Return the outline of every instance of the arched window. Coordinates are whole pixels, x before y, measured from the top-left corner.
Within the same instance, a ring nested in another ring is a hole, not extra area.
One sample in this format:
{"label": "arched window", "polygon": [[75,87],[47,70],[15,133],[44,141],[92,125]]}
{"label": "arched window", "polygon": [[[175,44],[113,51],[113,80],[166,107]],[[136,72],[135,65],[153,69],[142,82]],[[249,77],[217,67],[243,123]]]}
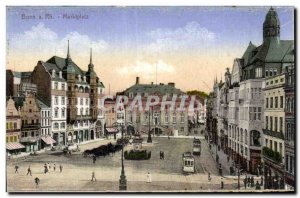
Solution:
{"label": "arched window", "polygon": [[62,122],[60,125],[62,129],[65,129],[65,122]]}
{"label": "arched window", "polygon": [[59,129],[59,125],[56,121],[54,124],[54,129]]}

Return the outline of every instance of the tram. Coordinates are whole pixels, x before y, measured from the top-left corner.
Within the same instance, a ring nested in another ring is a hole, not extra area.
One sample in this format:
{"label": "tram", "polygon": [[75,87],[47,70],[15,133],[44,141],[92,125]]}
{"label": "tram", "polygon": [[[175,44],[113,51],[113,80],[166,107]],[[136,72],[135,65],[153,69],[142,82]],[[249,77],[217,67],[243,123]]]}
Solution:
{"label": "tram", "polygon": [[201,155],[201,143],[200,139],[194,138],[193,143],[193,155]]}
{"label": "tram", "polygon": [[185,152],[185,154],[184,152],[182,156],[183,162],[183,173],[187,174],[192,173],[196,172],[195,171],[195,160],[191,152]]}

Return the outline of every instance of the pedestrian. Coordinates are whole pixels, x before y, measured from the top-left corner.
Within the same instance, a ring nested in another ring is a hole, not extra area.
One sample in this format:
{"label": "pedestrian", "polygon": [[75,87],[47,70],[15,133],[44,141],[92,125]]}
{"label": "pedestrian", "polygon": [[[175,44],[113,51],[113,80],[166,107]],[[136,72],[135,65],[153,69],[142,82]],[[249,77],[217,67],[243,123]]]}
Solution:
{"label": "pedestrian", "polygon": [[45,175],[48,171],[48,167],[46,163],[44,166],[44,173]]}
{"label": "pedestrian", "polygon": [[258,181],[256,181],[256,188],[254,189],[258,190],[261,190],[261,187]]}
{"label": "pedestrian", "polygon": [[210,183],[211,179],[211,174],[212,173],[208,172],[208,180]]}
{"label": "pedestrian", "polygon": [[60,163],[59,170],[60,168],[60,172],[62,172],[63,168],[63,167]]}
{"label": "pedestrian", "polygon": [[168,138],[170,141],[170,136],[168,134]]}
{"label": "pedestrian", "polygon": [[56,170],[56,164],[54,162],[54,166],[53,167],[55,173]]}
{"label": "pedestrian", "polygon": [[260,185],[263,186],[263,176],[261,176],[261,181]]}
{"label": "pedestrian", "polygon": [[147,176],[147,183],[151,183],[152,182],[151,177],[151,175],[148,171]]}
{"label": "pedestrian", "polygon": [[51,170],[51,166],[48,162],[48,166],[49,172]]}
{"label": "pedestrian", "polygon": [[254,178],[255,177],[251,176],[251,187],[254,187]]}
{"label": "pedestrian", "polygon": [[29,166],[27,170],[28,170],[27,175],[30,174],[31,177],[32,175],[32,174],[30,166]]}
{"label": "pedestrian", "polygon": [[19,170],[19,166],[17,164],[15,167],[15,173],[18,173],[19,175],[18,168]]}
{"label": "pedestrian", "polygon": [[40,180],[37,176],[34,180],[35,180],[36,188],[40,187],[39,186]]}
{"label": "pedestrian", "polygon": [[247,187],[247,182],[246,178],[243,179],[244,186],[245,190]]}
{"label": "pedestrian", "polygon": [[224,183],[222,179],[224,178],[221,178],[221,189],[224,189]]}
{"label": "pedestrian", "polygon": [[94,154],[93,156],[93,164],[95,164],[96,160],[96,156]]}
{"label": "pedestrian", "polygon": [[247,182],[249,188],[250,186],[251,180],[250,175],[247,179]]}
{"label": "pedestrian", "polygon": [[94,180],[96,181],[95,172],[93,170],[92,174],[92,178],[91,181],[95,181]]}

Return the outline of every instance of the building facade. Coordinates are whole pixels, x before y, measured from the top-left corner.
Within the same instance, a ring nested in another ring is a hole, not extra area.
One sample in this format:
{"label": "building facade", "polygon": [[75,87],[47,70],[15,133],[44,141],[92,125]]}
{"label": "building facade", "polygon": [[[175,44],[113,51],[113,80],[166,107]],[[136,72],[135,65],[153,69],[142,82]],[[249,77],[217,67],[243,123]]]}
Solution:
{"label": "building facade", "polygon": [[95,72],[92,60],[92,51],[90,55],[90,62],[88,66],[88,70],[84,71],[80,68],[72,61],[69,50],[69,43],[68,48],[67,57],[63,58],[55,56],[45,62],[39,61],[33,72],[32,77],[33,83],[37,85],[38,94],[45,102],[45,104],[51,106],[52,118],[52,136],[57,143],[61,145],[77,143],[90,140],[98,139],[104,136],[104,115],[100,108],[99,102],[104,93],[104,86]]}

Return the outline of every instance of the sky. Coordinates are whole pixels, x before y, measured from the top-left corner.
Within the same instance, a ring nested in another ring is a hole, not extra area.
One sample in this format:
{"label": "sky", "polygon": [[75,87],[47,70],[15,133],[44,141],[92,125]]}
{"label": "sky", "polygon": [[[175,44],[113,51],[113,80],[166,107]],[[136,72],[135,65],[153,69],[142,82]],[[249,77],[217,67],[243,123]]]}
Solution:
{"label": "sky", "polygon": [[[225,67],[232,68],[234,59],[242,56],[250,41],[256,45],[260,45],[262,41],[262,26],[269,7],[7,7],[7,46],[6,50],[7,60],[7,68],[19,71],[32,71],[39,60],[46,61],[53,56],[67,57],[67,41],[70,40],[70,53],[73,61],[83,70],[88,69],[90,48],[93,48],[93,61],[97,74],[106,87],[106,92],[111,94],[125,89],[134,84],[136,76],[140,77],[140,83],[162,83],[175,82],[176,87],[184,91],[192,90],[211,91],[215,77],[224,78]],[[294,7],[275,7],[280,19],[282,40],[294,40]]]}

